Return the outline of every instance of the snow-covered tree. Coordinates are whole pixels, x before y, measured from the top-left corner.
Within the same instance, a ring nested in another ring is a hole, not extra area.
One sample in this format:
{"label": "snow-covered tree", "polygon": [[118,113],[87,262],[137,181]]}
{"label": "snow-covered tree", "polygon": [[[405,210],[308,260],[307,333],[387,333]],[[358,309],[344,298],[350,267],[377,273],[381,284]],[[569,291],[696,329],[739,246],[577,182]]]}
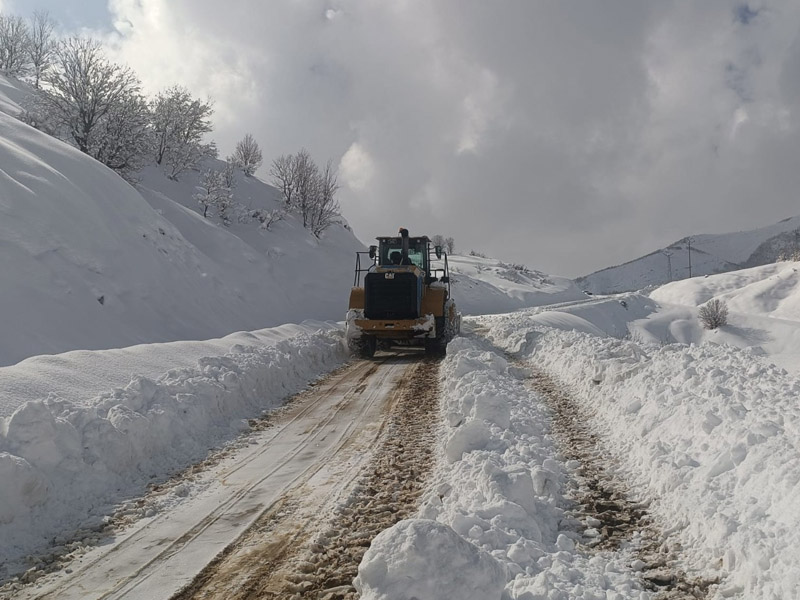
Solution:
{"label": "snow-covered tree", "polygon": [[240,168],[242,169],[246,176],[252,176],[261,165],[263,161],[260,148],[253,136],[248,133],[244,138],[237,143],[233,157],[233,159]]}
{"label": "snow-covered tree", "polygon": [[236,187],[236,180],[235,176],[236,170],[238,164],[233,157],[227,157],[224,168],[222,170],[223,181],[226,187],[232,190]]}
{"label": "snow-covered tree", "polygon": [[51,66],[56,48],[56,43],[54,37],[54,23],[46,11],[35,11],[30,21],[27,49],[27,56],[31,66],[31,75],[34,87],[38,88],[44,75]]}
{"label": "snow-covered tree", "polygon": [[100,125],[112,115],[119,113],[120,105],[139,95],[140,84],[136,76],[129,68],[109,62],[103,55],[99,41],[86,38],[72,37],[61,42],[56,49],[53,69],[43,77],[46,87],[39,95],[39,109],[50,119],[54,129],[59,130],[66,139],[73,142],[83,152],[92,155],[99,145],[98,136],[107,134]]}
{"label": "snow-covered tree", "polygon": [[157,95],[151,104],[154,139],[154,158],[156,163],[162,166],[171,179],[177,180],[179,175],[187,170],[196,168],[202,159],[216,156],[216,148],[213,142],[203,143],[203,136],[213,130],[209,119],[213,111],[210,101],[203,102],[192,97],[186,89],[180,86],[175,86]]}
{"label": "snow-covered tree", "polygon": [[193,197],[203,208],[203,218],[207,217],[209,207],[215,208],[223,223],[226,226],[230,224],[230,216],[229,212],[233,201],[232,189],[226,185],[224,171],[212,169],[208,169],[204,173],[201,179],[201,183]]}
{"label": "snow-covered tree", "polygon": [[454,252],[455,244],[453,237],[446,237],[440,234],[435,234],[431,239],[432,243],[436,246],[442,247],[447,254],[451,254]]}
{"label": "snow-covered tree", "polygon": [[29,64],[28,59],[28,49],[29,37],[27,24],[23,17],[0,14],[0,71],[15,77],[23,76]]}
{"label": "snow-covered tree", "polygon": [[134,181],[135,175],[146,163],[150,155],[152,144],[152,136],[150,128],[150,113],[147,101],[138,92],[128,91],[119,98],[110,109],[106,117],[101,121],[91,154],[99,161],[116,171],[128,181]]}

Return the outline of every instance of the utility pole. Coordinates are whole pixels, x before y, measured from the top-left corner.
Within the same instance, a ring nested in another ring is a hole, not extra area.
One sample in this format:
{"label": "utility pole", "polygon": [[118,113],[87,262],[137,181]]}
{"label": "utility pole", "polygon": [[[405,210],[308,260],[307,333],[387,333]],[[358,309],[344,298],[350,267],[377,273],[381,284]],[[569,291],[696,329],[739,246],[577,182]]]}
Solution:
{"label": "utility pole", "polygon": [[794,248],[793,253],[792,260],[800,260],[800,229],[794,229]]}
{"label": "utility pole", "polygon": [[693,277],[692,276],[691,250],[692,237],[687,237],[688,253],[688,264],[689,278]]}
{"label": "utility pole", "polygon": [[661,250],[661,252],[667,257],[669,281],[673,281],[672,274],[671,261],[672,251],[665,249]]}

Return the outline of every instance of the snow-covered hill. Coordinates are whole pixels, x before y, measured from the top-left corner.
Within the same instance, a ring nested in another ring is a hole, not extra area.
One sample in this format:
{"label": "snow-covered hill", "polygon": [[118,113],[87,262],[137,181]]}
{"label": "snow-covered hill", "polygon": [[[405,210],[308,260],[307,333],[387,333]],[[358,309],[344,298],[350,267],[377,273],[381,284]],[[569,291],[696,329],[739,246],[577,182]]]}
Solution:
{"label": "snow-covered hill", "polygon": [[636,290],[688,278],[690,257],[692,276],[720,273],[773,262],[781,255],[795,251],[800,243],[797,232],[800,228],[800,215],[772,225],[752,230],[721,234],[702,234],[680,240],[663,249],[658,250],[634,260],[598,271],[576,279],[577,286],[595,293],[613,293]]}
{"label": "snow-covered hill", "polygon": [[496,259],[470,255],[466,256],[454,255],[449,257],[452,283],[452,292],[460,311],[467,315],[490,314],[512,311],[516,309],[584,299],[584,295],[574,282],[566,278],[552,276],[528,268],[523,265],[511,264]]}
{"label": "snow-covered hill", "polygon": [[[342,226],[331,227],[319,241],[290,218],[274,225],[271,232],[259,229],[258,222],[232,224],[229,228],[202,218],[192,197],[200,174],[192,173],[174,183],[154,169],[143,173],[140,191],[103,166],[75,149],[24,124],[5,113],[0,113],[0,245],[4,254],[0,266],[0,310],[5,317],[0,340],[0,365],[9,365],[32,355],[56,353],[70,350],[112,348],[152,342],[219,337],[234,331],[258,329],[302,318],[339,319],[349,291],[354,251],[363,247],[351,232]],[[238,172],[235,198],[248,206],[273,208],[278,205],[274,188]],[[13,112],[23,92],[13,81],[2,79],[0,108]]]}

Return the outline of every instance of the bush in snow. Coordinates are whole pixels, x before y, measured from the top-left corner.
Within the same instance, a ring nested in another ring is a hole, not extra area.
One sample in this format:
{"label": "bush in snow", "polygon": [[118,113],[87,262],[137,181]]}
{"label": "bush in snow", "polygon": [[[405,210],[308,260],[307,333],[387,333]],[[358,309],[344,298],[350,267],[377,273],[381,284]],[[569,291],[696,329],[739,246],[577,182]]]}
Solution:
{"label": "bush in snow", "polygon": [[728,309],[726,303],[718,299],[711,299],[699,309],[699,318],[704,328],[711,330],[727,325],[728,321]]}
{"label": "bush in snow", "polygon": [[256,170],[260,167],[263,161],[261,150],[252,135],[248,133],[243,139],[236,144],[235,152],[232,158],[235,163],[242,169],[246,176],[252,176]]}

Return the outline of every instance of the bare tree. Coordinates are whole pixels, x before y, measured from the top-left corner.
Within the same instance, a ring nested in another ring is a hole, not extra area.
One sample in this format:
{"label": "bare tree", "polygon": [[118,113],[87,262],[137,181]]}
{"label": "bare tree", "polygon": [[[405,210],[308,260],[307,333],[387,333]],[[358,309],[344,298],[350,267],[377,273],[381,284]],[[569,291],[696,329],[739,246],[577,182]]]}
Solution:
{"label": "bare tree", "polygon": [[0,15],[0,70],[6,74],[16,77],[24,75],[29,63],[27,50],[29,37],[27,24],[22,17],[14,16]]}
{"label": "bare tree", "polygon": [[157,164],[162,166],[170,179],[177,180],[179,175],[187,170],[196,168],[202,159],[216,156],[216,146],[212,143],[203,143],[203,136],[213,130],[209,119],[213,111],[210,101],[203,102],[193,98],[184,87],[174,86],[159,94],[151,104],[154,139],[154,157]]}
{"label": "bare tree", "polygon": [[300,214],[304,227],[308,227],[310,219],[311,209],[315,201],[318,194],[319,174],[319,170],[317,166],[306,149],[302,149],[294,156],[295,166],[295,191],[293,209]]}
{"label": "bare tree", "polygon": [[54,36],[54,24],[47,11],[35,11],[30,21],[29,34],[29,41],[27,47],[27,54],[31,67],[31,72],[34,87],[39,88],[41,80],[52,64],[56,48]]}
{"label": "bare tree", "polygon": [[284,155],[273,161],[270,173],[272,182],[281,192],[287,209],[296,213],[302,220],[303,226],[311,230],[314,235],[319,237],[325,229],[335,222],[340,214],[340,209],[335,195],[339,188],[337,173],[330,160],[321,172],[306,149],[301,149],[296,155]]}
{"label": "bare tree", "polygon": [[287,208],[292,206],[294,202],[295,191],[296,169],[295,157],[292,155],[283,155],[273,161],[270,170],[270,182],[280,190],[282,197]]}
{"label": "bare tree", "polygon": [[445,239],[443,235],[439,234],[436,234],[432,236],[431,240],[434,246],[439,246],[443,247],[445,243]]}
{"label": "bare tree", "polygon": [[317,176],[317,195],[309,208],[309,228],[316,237],[320,237],[323,231],[338,220],[340,213],[340,208],[335,196],[339,188],[338,175],[330,159],[324,168]]}
{"label": "bare tree", "polygon": [[728,309],[726,303],[718,299],[712,299],[699,308],[699,318],[705,329],[712,330],[728,324]]}
{"label": "bare tree", "polygon": [[453,237],[447,237],[444,242],[444,246],[446,250],[447,254],[453,254],[455,251],[455,242]]}
{"label": "bare tree", "polygon": [[242,140],[237,143],[233,157],[238,165],[248,177],[253,175],[256,170],[260,167],[263,161],[261,151],[258,144],[251,134],[248,133]]}

